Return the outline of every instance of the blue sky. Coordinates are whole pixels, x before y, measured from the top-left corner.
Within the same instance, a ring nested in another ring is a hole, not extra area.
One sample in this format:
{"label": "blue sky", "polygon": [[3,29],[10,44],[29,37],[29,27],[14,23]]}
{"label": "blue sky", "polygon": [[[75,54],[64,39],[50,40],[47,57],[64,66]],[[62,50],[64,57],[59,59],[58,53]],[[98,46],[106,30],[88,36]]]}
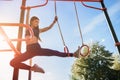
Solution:
{"label": "blue sky", "polygon": [[[103,45],[110,51],[114,53],[118,53],[116,47],[114,46],[114,42],[110,32],[104,15],[102,11],[97,10],[84,7],[79,1],[78,3],[76,3],[78,11],[80,23],[83,35],[84,43],[89,43],[98,41]],[[50,57],[39,57],[39,56],[33,58],[33,64],[35,63],[42,67],[45,71],[46,72],[45,74],[35,73],[33,71],[32,79],[35,80],[35,79],[40,80],[70,80],[71,68],[72,65],[75,59],[76,58],[70,58]],[[76,51],[77,47],[82,45],[81,44],[81,40],[77,24],[75,12],[73,3],[71,2],[57,2],[57,7],[58,19],[60,23],[61,28],[66,44],[68,47],[70,52],[72,52]],[[13,0],[11,1],[0,1],[0,23],[4,22],[5,23],[19,23],[20,15],[20,9],[22,0]],[[57,24],[55,24],[53,28],[49,31],[40,35],[42,39],[42,42],[40,42],[41,46],[43,47],[61,51],[63,51],[63,46],[59,32]],[[40,19],[40,28],[45,27],[52,23],[53,20],[55,15],[54,10],[54,3],[52,2],[47,2],[49,3],[45,6],[40,8],[32,9],[30,14],[30,18],[32,16],[38,16]],[[119,33],[120,27],[119,25],[120,21],[120,9],[119,4],[120,6],[120,1],[118,0],[104,0],[104,2],[107,8],[108,12],[118,38],[120,41],[120,31]],[[13,52],[7,52],[1,53],[0,51],[0,58],[1,62],[0,71],[0,79],[5,80],[12,80],[12,76],[13,68],[9,65],[9,61],[13,58]],[[5,27],[4,30],[6,31],[10,38],[14,38],[17,37],[17,29],[19,28]],[[26,80],[28,75],[28,72],[24,70],[20,70],[19,80]],[[39,1],[41,0],[27,0],[27,6],[36,5],[39,3],[44,3]],[[0,49],[6,48],[10,48],[9,47],[5,42],[1,41],[0,40],[1,47],[0,45]],[[86,4],[94,6],[101,7],[100,3],[86,3]],[[22,48],[22,52],[26,51],[25,50],[25,44],[23,41]],[[28,64],[28,61],[25,62]],[[16,45],[15,41],[14,44]]]}

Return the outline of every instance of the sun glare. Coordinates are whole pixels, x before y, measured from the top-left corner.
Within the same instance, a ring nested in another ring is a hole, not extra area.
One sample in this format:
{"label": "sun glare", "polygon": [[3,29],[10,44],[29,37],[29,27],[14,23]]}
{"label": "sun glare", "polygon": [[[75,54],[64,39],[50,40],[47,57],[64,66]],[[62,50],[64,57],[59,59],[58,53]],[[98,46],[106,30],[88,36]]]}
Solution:
{"label": "sun glare", "polygon": [[4,39],[2,35],[0,33],[0,43],[4,41]]}
{"label": "sun glare", "polygon": [[[13,77],[11,76],[13,75],[9,75],[12,74],[13,70],[11,66],[9,64],[10,60],[12,59],[14,54],[12,53],[14,52],[9,51],[11,52],[5,51],[1,51],[3,52],[0,51],[0,60],[3,61],[1,63],[0,72],[1,70],[0,74],[0,78],[4,79],[5,80],[6,80],[6,75],[8,77],[7,80]],[[0,34],[0,50],[3,50],[4,50],[10,46],[5,42],[5,41],[2,34]],[[3,73],[3,72],[6,74],[5,76]]]}
{"label": "sun glare", "polygon": [[5,40],[2,34],[0,34],[0,46],[1,44],[0,49],[0,53],[3,52],[7,52],[12,51],[12,50]]}

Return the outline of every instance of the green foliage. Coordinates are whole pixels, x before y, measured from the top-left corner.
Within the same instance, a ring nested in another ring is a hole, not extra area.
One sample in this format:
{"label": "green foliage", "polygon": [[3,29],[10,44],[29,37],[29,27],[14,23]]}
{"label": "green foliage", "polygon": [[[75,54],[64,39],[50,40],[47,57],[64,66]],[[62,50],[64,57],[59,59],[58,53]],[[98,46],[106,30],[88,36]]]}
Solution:
{"label": "green foliage", "polygon": [[114,58],[110,56],[112,56],[112,52],[111,54],[108,50],[105,50],[105,47],[101,45],[98,44],[100,43],[95,43],[91,45],[90,48],[91,48],[90,55],[84,58],[82,57],[76,60],[74,63],[72,67],[72,80],[120,80],[120,71],[117,71],[109,68],[109,66],[111,66],[114,64],[112,63],[114,60]]}

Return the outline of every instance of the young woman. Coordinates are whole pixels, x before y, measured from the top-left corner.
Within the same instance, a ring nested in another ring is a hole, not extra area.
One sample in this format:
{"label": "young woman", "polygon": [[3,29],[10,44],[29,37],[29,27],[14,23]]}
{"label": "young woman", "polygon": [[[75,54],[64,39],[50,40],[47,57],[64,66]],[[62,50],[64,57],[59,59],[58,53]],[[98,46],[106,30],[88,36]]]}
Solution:
{"label": "young woman", "polygon": [[[39,28],[39,18],[35,16],[33,16],[30,21],[30,25],[33,30],[34,34],[34,36],[30,39],[27,40],[26,43],[26,52],[20,55],[15,57],[15,58],[11,60],[10,65],[16,68],[27,70],[32,70],[30,71],[45,73],[43,69],[36,65],[36,64],[32,66],[32,67],[23,63],[22,62],[27,60],[35,56],[51,56],[66,57],[78,57],[78,49],[74,54],[72,53],[67,53],[61,52],[54,50],[43,48],[41,48],[40,43],[39,45],[38,40],[41,40],[39,36],[39,34],[45,32],[49,30],[53,27],[57,20],[57,17],[55,17],[53,22],[52,23],[52,24],[47,27],[43,28]],[[26,30],[25,37],[25,38],[29,38],[30,37],[30,34],[28,30]]]}

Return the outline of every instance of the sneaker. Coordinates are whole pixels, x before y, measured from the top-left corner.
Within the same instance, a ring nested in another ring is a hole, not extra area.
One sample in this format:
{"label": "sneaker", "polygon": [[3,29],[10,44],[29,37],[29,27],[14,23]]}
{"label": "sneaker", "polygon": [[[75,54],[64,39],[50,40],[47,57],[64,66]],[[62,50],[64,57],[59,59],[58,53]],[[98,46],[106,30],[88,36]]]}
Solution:
{"label": "sneaker", "polygon": [[73,56],[74,54],[74,57],[79,58],[80,54],[79,56],[79,46],[78,49],[74,52]]}
{"label": "sneaker", "polygon": [[43,73],[45,73],[45,71],[36,64],[35,63],[33,67],[31,67],[31,71]]}

